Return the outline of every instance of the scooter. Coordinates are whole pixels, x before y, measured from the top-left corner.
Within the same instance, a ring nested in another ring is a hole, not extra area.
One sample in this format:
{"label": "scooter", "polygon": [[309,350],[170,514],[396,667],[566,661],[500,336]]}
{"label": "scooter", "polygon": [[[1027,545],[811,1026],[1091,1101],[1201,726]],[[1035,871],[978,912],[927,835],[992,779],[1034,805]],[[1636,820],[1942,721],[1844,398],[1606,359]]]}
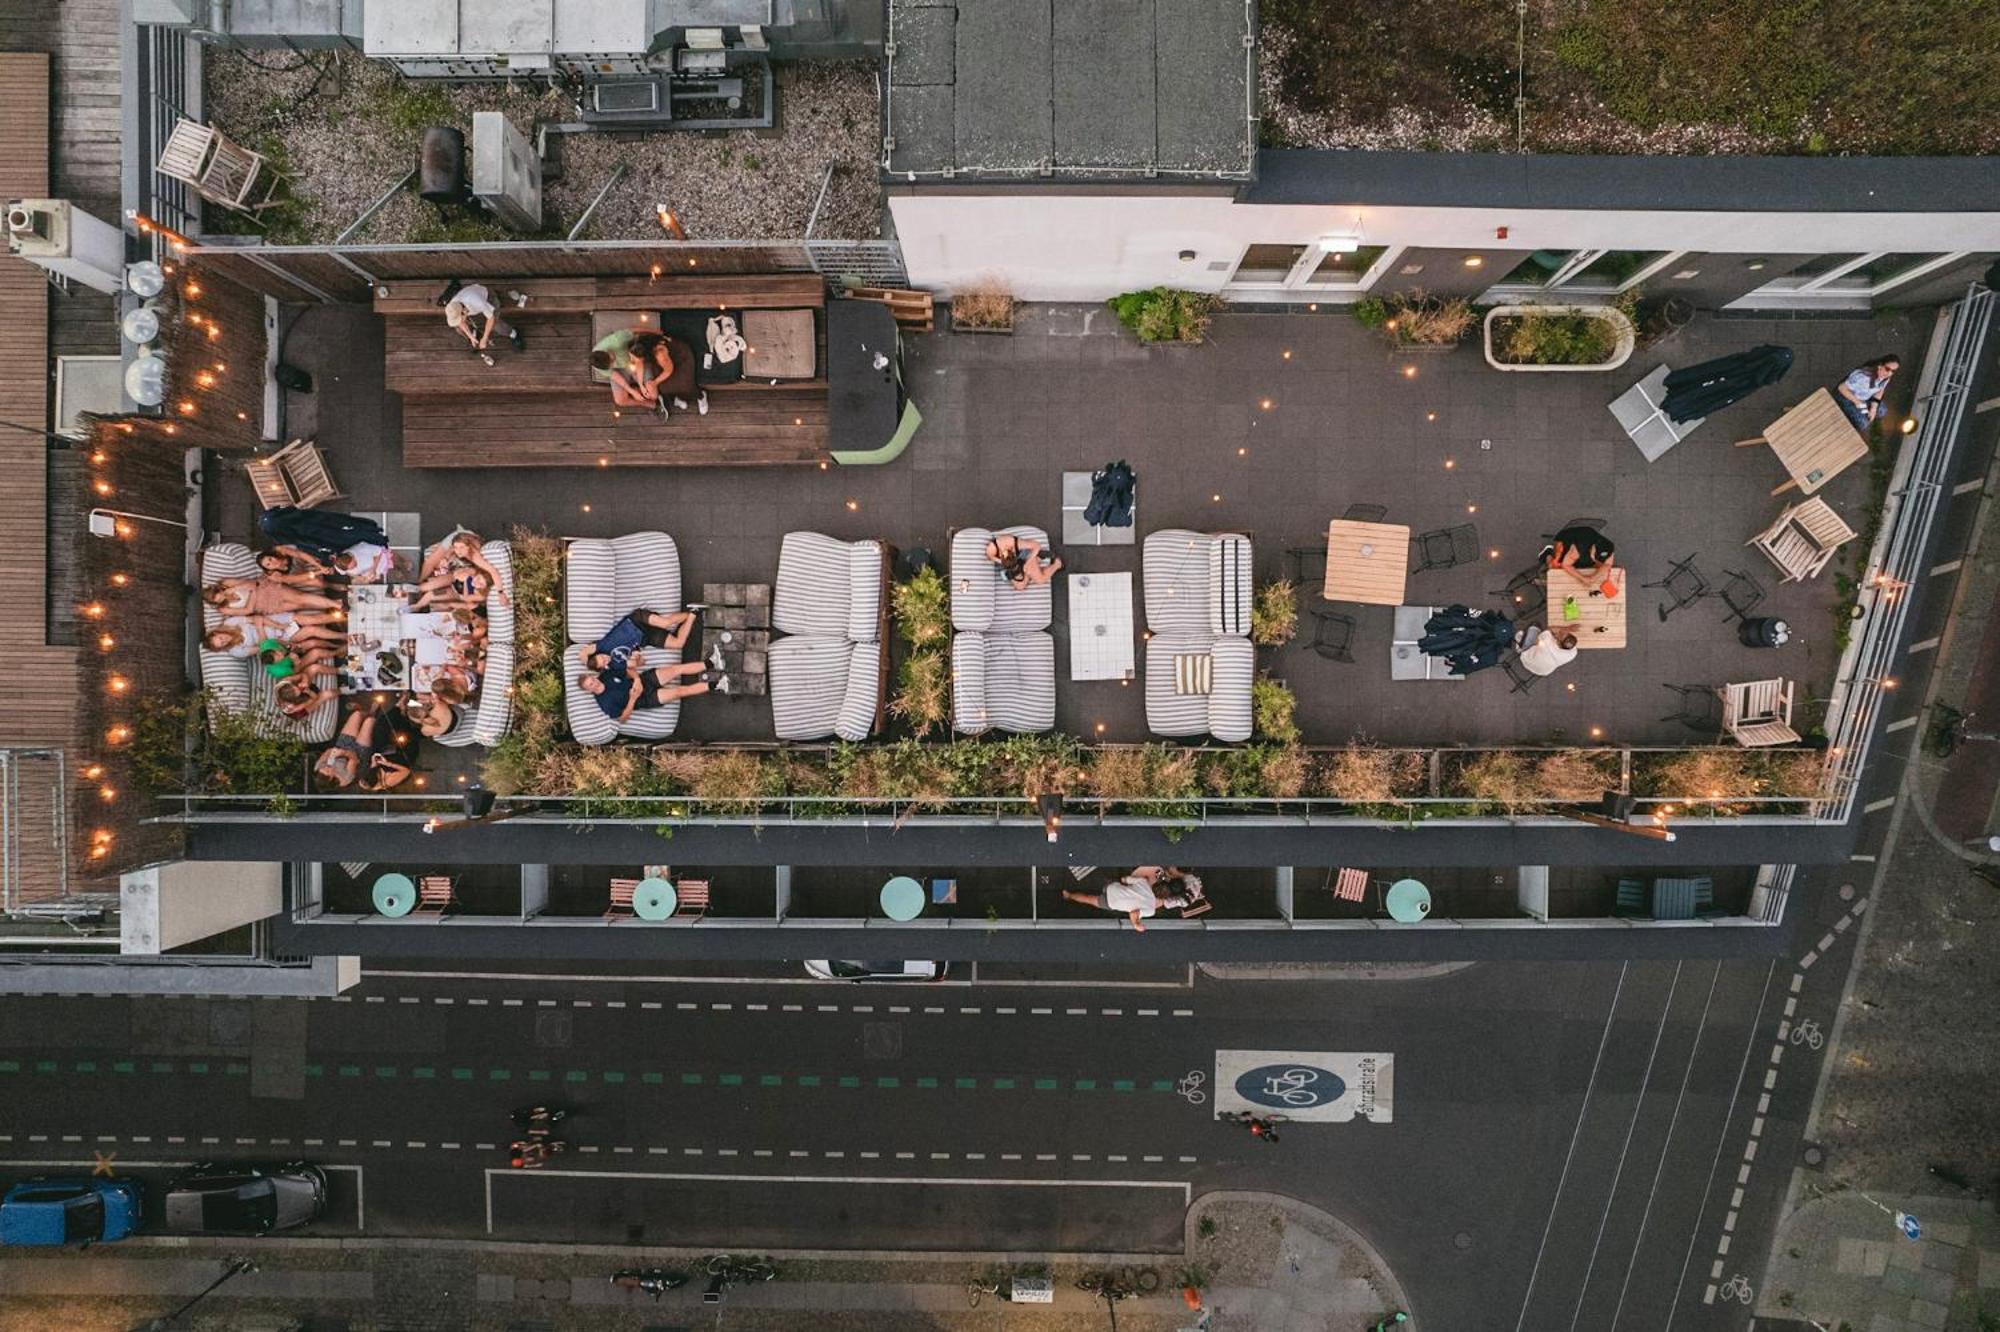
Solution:
{"label": "scooter", "polygon": [[640,1290],[651,1294],[656,1301],[667,1291],[677,1288],[689,1280],[688,1273],[659,1268],[645,1269],[627,1269],[616,1272],[610,1278],[611,1284],[622,1289]]}
{"label": "scooter", "polygon": [[556,1125],[566,1118],[569,1112],[565,1107],[533,1106],[514,1109],[510,1115],[513,1123],[532,1137],[546,1138],[551,1136]]}
{"label": "scooter", "polygon": [[510,1144],[510,1164],[516,1169],[537,1169],[546,1164],[549,1157],[566,1150],[566,1143],[558,1139],[543,1137],[534,1137],[524,1140],[517,1140]]}

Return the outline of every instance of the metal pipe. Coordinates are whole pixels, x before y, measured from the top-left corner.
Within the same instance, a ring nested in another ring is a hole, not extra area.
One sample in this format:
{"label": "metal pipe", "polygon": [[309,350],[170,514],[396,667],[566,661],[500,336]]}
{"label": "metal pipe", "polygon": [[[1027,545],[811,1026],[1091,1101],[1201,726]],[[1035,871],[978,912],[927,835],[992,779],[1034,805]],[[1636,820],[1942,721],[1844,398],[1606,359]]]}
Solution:
{"label": "metal pipe", "polygon": [[345,228],[336,237],[333,244],[338,245],[344,244],[361,228],[374,218],[394,196],[403,191],[418,174],[418,169],[414,167],[368,206]]}
{"label": "metal pipe", "polygon": [[576,241],[592,219],[595,213],[612,189],[628,171],[628,164],[620,162],[611,176],[579,217],[566,236],[566,241]]}

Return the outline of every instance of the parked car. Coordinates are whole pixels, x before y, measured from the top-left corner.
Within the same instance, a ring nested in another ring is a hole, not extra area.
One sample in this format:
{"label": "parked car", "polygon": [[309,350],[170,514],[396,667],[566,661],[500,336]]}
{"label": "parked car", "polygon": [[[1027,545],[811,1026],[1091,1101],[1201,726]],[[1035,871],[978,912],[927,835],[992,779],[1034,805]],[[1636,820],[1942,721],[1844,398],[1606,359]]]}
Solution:
{"label": "parked car", "polygon": [[0,1245],[60,1246],[66,1244],[121,1240],[139,1226],[143,1188],[138,1180],[80,1177],[38,1177],[16,1184],[0,1200]]}
{"label": "parked car", "polygon": [[164,1205],[165,1228],[175,1233],[253,1235],[290,1229],[310,1223],[324,1213],[327,1179],[323,1169],[310,1163],[252,1164],[230,1162],[198,1164],[170,1183]]}
{"label": "parked car", "polygon": [[925,961],[884,961],[810,960],[804,963],[807,975],[821,981],[908,981],[927,982],[943,980],[948,973],[948,963]]}

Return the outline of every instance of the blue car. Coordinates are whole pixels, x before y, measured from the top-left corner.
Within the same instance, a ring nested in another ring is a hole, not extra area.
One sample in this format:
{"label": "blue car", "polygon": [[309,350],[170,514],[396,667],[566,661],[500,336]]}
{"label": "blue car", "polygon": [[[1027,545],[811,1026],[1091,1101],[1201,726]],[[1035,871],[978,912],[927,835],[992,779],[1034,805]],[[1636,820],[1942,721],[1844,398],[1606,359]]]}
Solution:
{"label": "blue car", "polygon": [[60,1246],[65,1244],[120,1240],[131,1234],[140,1224],[142,1187],[138,1180],[79,1177],[38,1177],[13,1186],[0,1200],[0,1245]]}

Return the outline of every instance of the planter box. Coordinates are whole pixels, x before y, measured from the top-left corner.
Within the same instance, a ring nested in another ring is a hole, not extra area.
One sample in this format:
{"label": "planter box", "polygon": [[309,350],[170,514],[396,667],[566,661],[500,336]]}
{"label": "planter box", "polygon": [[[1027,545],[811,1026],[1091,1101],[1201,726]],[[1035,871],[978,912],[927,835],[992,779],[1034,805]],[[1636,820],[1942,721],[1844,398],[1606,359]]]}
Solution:
{"label": "planter box", "polygon": [[[1636,344],[1636,332],[1630,320],[1619,310],[1606,306],[1560,305],[1502,305],[1489,310],[1483,322],[1483,346],[1486,360],[1494,369],[1512,372],[1601,372],[1618,368],[1631,356]],[[1496,320],[1533,314],[1554,315],[1580,315],[1601,320],[1611,325],[1618,335],[1611,359],[1589,365],[1508,363],[1496,358],[1494,343],[1494,328]]]}
{"label": "planter box", "polygon": [[961,323],[955,317],[950,324],[950,331],[954,333],[979,334],[1010,335],[1015,331],[1012,324],[1003,327],[967,324]]}

